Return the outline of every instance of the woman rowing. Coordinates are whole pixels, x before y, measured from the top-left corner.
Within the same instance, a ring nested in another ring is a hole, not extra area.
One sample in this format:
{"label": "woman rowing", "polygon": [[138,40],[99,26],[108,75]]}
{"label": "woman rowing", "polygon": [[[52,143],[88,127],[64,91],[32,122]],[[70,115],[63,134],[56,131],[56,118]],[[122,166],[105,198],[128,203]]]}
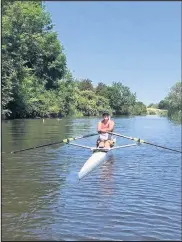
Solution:
{"label": "woman rowing", "polygon": [[103,111],[103,120],[99,121],[98,125],[97,126],[97,130],[99,133],[99,138],[97,140],[97,147],[101,148],[105,148],[107,149],[113,146],[114,146],[114,140],[112,139],[112,135],[107,132],[113,132],[114,128],[114,121],[110,119],[110,115],[109,112],[105,111],[104,113]]}

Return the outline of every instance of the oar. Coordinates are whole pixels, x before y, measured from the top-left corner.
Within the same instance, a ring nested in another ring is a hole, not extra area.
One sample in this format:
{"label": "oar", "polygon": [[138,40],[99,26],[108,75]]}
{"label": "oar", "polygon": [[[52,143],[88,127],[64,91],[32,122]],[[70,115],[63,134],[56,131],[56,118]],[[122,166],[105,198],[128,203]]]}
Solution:
{"label": "oar", "polygon": [[16,153],[29,150],[43,147],[57,144],[64,143],[69,143],[71,141],[80,139],[89,137],[94,136],[99,134],[97,133],[91,133],[93,134],[89,134],[73,138],[68,138],[61,141],[50,143],[41,145],[28,148],[18,150],[10,152],[12,153]]}
{"label": "oar", "polygon": [[112,132],[107,132],[109,133],[119,137],[121,137],[135,141],[141,143],[143,143],[154,146],[165,149],[180,153],[182,153],[181,151],[177,150],[162,146],[148,142],[143,140],[139,138],[136,138],[130,137],[116,133]]}

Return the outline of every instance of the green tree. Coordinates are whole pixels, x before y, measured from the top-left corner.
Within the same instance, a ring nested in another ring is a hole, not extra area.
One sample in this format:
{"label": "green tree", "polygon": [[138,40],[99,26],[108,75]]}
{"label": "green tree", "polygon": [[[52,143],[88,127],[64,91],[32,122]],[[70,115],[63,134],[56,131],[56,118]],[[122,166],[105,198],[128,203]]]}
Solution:
{"label": "green tree", "polygon": [[[27,92],[22,92],[22,88],[27,82],[27,76],[33,76],[34,83],[41,84],[48,90],[57,88],[59,79],[63,78],[67,71],[66,62],[66,58],[63,53],[63,49],[57,38],[57,34],[52,30],[53,26],[51,22],[50,15],[45,10],[43,5],[40,1],[34,2],[20,2],[22,1],[8,3],[3,1],[2,12],[3,12],[2,21],[2,59],[7,61],[2,61],[2,70],[3,68],[2,77],[2,101],[3,99],[2,112],[5,113],[9,108],[9,111],[14,110],[14,117],[19,117],[19,111],[16,114],[16,110],[29,110],[24,107],[28,102],[24,102],[23,100],[28,98],[27,95],[24,99],[23,95]],[[9,90],[9,95],[6,94]]]}
{"label": "green tree", "polygon": [[147,109],[145,104],[142,102],[139,101],[135,103],[134,106],[130,106],[130,113],[133,115],[145,115],[147,113]]}
{"label": "green tree", "polygon": [[64,115],[70,115],[75,113],[76,111],[76,98],[78,94],[79,91],[73,78],[71,73],[68,71],[65,76],[65,77],[58,81],[58,87],[57,96],[59,99],[59,100],[61,107],[60,112]]}
{"label": "green tree", "polygon": [[13,95],[12,91],[13,87],[13,82],[15,78],[16,80],[16,71],[14,70],[12,60],[8,58],[8,55],[2,55],[2,78],[1,82],[2,94],[2,114],[4,118],[9,117],[11,113],[11,112],[8,108],[8,106],[9,102],[13,100]]}
{"label": "green tree", "polygon": [[177,119],[182,121],[182,100],[181,96],[182,92],[182,84],[181,82],[177,82],[171,89],[168,95],[165,99],[165,100],[168,104],[168,113],[169,117],[174,118],[172,119]]}
{"label": "green tree", "polygon": [[93,91],[94,89],[92,83],[93,82],[89,79],[84,79],[80,81],[78,81],[78,87],[80,91],[83,91],[88,90]]}
{"label": "green tree", "polygon": [[181,100],[182,88],[182,84],[181,82],[177,82],[174,86],[173,85],[167,97],[166,98],[167,102],[168,101],[170,108],[172,108],[172,109],[177,111],[181,110],[181,106],[182,104],[181,102],[182,98]]}
{"label": "green tree", "polygon": [[125,86],[120,82],[113,82],[112,86],[108,88],[108,96],[111,108],[115,111],[116,114],[129,114],[129,107],[134,105],[136,101],[136,94],[131,93],[129,87]]}
{"label": "green tree", "polygon": [[[57,33],[53,29],[53,25],[50,16],[41,1],[17,1],[9,2],[3,0],[2,5],[2,99],[2,114],[7,117],[20,118],[26,118],[39,116],[44,117],[56,116],[60,114],[64,116],[71,115],[83,115],[88,116],[93,115],[97,115],[104,110],[115,111],[116,114],[128,114],[133,113],[140,114],[145,112],[145,106],[140,102],[136,102],[136,94],[133,94],[128,87],[119,82],[115,82],[109,87],[100,81],[95,89],[90,79],[84,79],[79,81],[74,79],[67,67],[65,54],[63,52],[63,47],[60,43],[57,37]],[[171,105],[174,106],[172,101]],[[169,99],[172,100],[171,96]]]}
{"label": "green tree", "polygon": [[168,109],[169,104],[167,100],[165,99],[163,100],[161,100],[158,105],[158,108],[161,109]]}
{"label": "green tree", "polygon": [[101,82],[99,82],[95,89],[96,94],[100,96],[104,96],[104,97],[108,96],[107,92],[108,94],[108,89],[107,85]]}
{"label": "green tree", "polygon": [[109,104],[109,100],[101,96],[97,96],[94,91],[86,90],[84,91],[80,91],[78,96],[77,97],[77,110],[82,113],[83,113],[84,116],[93,116],[98,115],[98,114],[106,109],[109,110],[111,110]]}
{"label": "green tree", "polygon": [[148,106],[148,108],[158,108],[158,104],[150,103]]}

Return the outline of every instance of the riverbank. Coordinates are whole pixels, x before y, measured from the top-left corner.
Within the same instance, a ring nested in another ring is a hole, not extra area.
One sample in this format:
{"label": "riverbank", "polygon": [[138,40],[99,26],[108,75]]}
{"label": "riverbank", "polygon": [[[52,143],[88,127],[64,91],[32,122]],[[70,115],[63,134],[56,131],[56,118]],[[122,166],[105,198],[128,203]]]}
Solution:
{"label": "riverbank", "polygon": [[[82,118],[91,117],[89,118],[94,117],[92,118],[97,117],[102,117],[102,114],[98,115],[91,116],[93,115],[87,116],[82,115],[84,114],[79,113],[77,114],[64,116],[57,114],[41,116],[30,117],[24,118],[8,118],[2,115],[2,120],[7,120],[24,119],[45,119],[49,118],[54,119],[60,119],[58,120],[69,117],[76,118]],[[138,115],[111,115],[115,117],[116,116],[121,117],[128,116],[128,117],[132,116],[155,115],[163,116],[167,116],[168,112],[167,110],[163,110],[152,108],[147,108],[147,112],[146,114]]]}
{"label": "riverbank", "polygon": [[[55,119],[59,120],[67,118],[92,118],[96,117],[97,118],[101,118],[102,116],[102,114],[93,116],[92,115],[88,116],[84,116],[84,115],[78,112],[79,113],[73,114],[75,115],[70,115],[64,116],[59,114],[55,114],[55,113],[52,115],[39,116],[23,118],[8,118],[2,115],[1,118],[4,121],[12,120],[25,119],[42,119],[44,122],[44,119]],[[133,117],[149,115],[155,115],[163,117],[166,117],[173,121],[176,121],[182,123],[182,119],[179,116],[181,115],[174,115],[170,117],[169,118],[168,111],[169,110],[163,110],[155,108],[147,108],[147,110],[146,114],[138,115],[112,115],[113,119],[115,117],[127,117],[125,116],[131,117],[131,116]]]}
{"label": "riverbank", "polygon": [[168,114],[168,110],[164,110],[155,108],[147,108],[147,113],[148,115],[152,115],[167,116]]}

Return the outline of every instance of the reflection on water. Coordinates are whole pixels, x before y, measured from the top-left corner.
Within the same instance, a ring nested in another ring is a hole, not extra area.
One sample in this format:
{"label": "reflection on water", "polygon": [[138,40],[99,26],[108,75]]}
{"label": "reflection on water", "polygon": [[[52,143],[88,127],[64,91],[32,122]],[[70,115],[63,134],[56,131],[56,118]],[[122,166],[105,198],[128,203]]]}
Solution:
{"label": "reflection on water", "polygon": [[104,193],[106,195],[111,195],[113,192],[113,184],[114,186],[113,181],[114,183],[113,174],[113,170],[114,156],[113,154],[109,154],[107,160],[104,165],[100,168],[100,178],[101,180],[100,185],[101,193]]}
{"label": "reflection on water", "polygon": [[[69,178],[78,172],[91,154],[88,150],[76,147],[60,144],[15,154],[9,154],[10,151],[52,142],[60,141],[65,138],[95,132],[98,118],[63,119],[59,121],[55,119],[35,120],[11,120],[2,123],[2,152],[2,180],[2,240],[137,240],[181,240],[181,155],[171,152],[144,145],[115,150],[110,153],[106,162],[78,183],[70,184]],[[139,137],[143,139],[176,149],[181,149],[181,126],[171,122],[165,118],[146,116],[148,117],[133,117],[115,118],[116,127],[115,131],[130,136]],[[79,140],[77,143],[91,146],[95,145],[97,136]],[[117,138],[117,145],[132,143],[130,141]]]}

